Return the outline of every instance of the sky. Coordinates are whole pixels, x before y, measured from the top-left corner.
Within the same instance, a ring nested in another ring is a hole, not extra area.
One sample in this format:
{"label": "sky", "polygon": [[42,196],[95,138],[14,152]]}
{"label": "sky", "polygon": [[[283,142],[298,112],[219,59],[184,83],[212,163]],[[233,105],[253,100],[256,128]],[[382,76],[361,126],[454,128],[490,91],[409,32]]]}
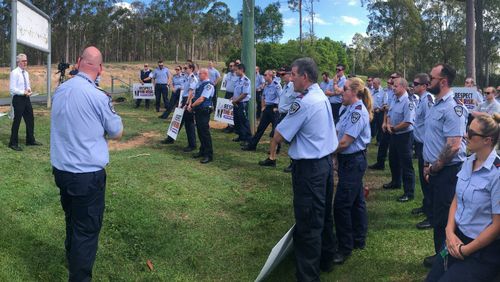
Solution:
{"label": "sky", "polygon": [[[333,40],[340,41],[351,44],[353,35],[358,32],[366,36],[366,30],[368,23],[368,13],[366,6],[362,8],[360,0],[319,0],[314,1],[315,21],[314,28],[316,36],[320,38],[329,37]],[[297,39],[299,36],[299,16],[297,12],[292,12],[287,5],[287,0],[255,0],[255,5],[259,6],[263,9],[271,3],[278,1],[281,6],[280,11],[283,15],[284,27],[284,33],[281,42],[285,42],[291,39]],[[226,3],[229,7],[232,16],[236,18],[238,13],[242,7],[242,0],[218,0]],[[303,33],[309,32],[309,25],[307,19],[308,13],[303,9]],[[128,0],[124,2],[132,2],[132,0]],[[145,0],[145,4],[151,1]]]}

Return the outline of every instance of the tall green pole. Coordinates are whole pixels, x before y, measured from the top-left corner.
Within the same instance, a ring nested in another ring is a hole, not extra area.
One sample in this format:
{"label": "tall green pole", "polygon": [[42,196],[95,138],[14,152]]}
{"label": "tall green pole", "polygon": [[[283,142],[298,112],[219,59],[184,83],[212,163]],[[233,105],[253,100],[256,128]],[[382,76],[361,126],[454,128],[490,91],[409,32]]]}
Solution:
{"label": "tall green pole", "polygon": [[241,55],[243,64],[246,66],[246,76],[250,79],[251,83],[251,97],[249,105],[248,117],[252,134],[254,134],[256,126],[255,113],[256,108],[255,81],[255,76],[256,56],[254,34],[254,7],[255,3],[254,0],[243,0],[243,40],[242,51]]}

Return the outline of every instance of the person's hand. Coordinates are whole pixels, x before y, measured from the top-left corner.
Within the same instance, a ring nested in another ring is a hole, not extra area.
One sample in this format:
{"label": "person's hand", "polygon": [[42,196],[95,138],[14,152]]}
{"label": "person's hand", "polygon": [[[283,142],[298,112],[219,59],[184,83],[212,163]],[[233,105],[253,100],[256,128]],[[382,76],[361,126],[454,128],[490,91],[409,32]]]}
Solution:
{"label": "person's hand", "polygon": [[265,108],[266,107],[261,107],[261,112],[264,112]]}
{"label": "person's hand", "polygon": [[461,253],[459,249],[461,245],[463,250],[464,246],[463,242],[459,239],[453,231],[447,229],[446,232],[446,245],[448,249],[449,254],[458,259],[463,260],[464,258]]}
{"label": "person's hand", "polygon": [[430,167],[428,166],[424,166],[423,168],[424,180],[428,183],[429,183],[430,169]]}
{"label": "person's hand", "polygon": [[187,108],[188,112],[192,112],[192,108],[190,104],[188,107],[187,105]]}
{"label": "person's hand", "polygon": [[382,125],[382,130],[384,133],[387,132],[387,124],[384,122]]}
{"label": "person's hand", "polygon": [[237,107],[237,103],[233,100],[231,100],[232,103],[234,107]]}
{"label": "person's hand", "polygon": [[389,133],[390,134],[394,134],[395,132],[394,127],[391,125],[387,125],[387,130]]}

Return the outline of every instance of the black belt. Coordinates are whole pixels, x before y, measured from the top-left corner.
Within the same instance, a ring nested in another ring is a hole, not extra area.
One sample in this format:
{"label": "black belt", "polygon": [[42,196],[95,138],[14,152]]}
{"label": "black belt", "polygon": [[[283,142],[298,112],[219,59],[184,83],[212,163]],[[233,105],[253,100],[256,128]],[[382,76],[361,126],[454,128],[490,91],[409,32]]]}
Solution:
{"label": "black belt", "polygon": [[167,85],[167,83],[156,83],[156,85]]}
{"label": "black belt", "polygon": [[353,153],[347,154],[343,154],[339,153],[338,156],[338,157],[342,157],[349,158],[362,154],[364,155],[366,154],[366,150],[367,149],[363,150]]}
{"label": "black belt", "polygon": [[267,104],[264,106],[269,107],[275,108],[278,107],[278,104]]}
{"label": "black belt", "polygon": [[305,163],[317,161],[322,160],[326,158],[328,158],[332,155],[329,154],[325,156],[317,159],[292,159],[293,162],[298,162]]}

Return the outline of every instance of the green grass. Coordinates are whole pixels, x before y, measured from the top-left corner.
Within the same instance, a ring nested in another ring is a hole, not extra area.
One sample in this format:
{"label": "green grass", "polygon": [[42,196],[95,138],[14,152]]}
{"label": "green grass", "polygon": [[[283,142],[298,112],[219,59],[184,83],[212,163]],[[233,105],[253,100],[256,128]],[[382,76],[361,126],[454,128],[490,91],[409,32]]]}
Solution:
{"label": "green grass", "polygon": [[[105,216],[94,273],[95,281],[251,281],[255,279],[273,246],[294,223],[290,175],[281,171],[289,163],[285,153],[280,154],[277,169],[258,167],[257,162],[266,157],[267,144],[260,144],[256,153],[242,152],[237,144],[229,140],[234,137],[215,129],[211,130],[214,142],[215,162],[203,166],[181,150],[186,144],[185,133],[181,132],[179,140],[173,145],[158,145],[168,125],[152,111],[133,110],[130,103],[115,106],[124,119],[126,141],[143,132],[160,132],[162,136],[148,141],[144,146],[122,151],[112,151],[108,172]],[[0,209],[0,281],[63,281],[67,279],[64,257],[64,226],[58,191],[53,180],[49,156],[49,117],[45,108],[36,105],[36,136],[45,146],[27,148],[22,152],[15,152],[7,148],[11,122],[6,117],[0,118],[0,198],[2,202]],[[421,193],[418,187],[416,200],[408,204],[401,204],[394,201],[403,191],[381,191],[380,186],[389,180],[388,172],[368,171],[364,181],[372,188],[368,199],[369,229],[366,250],[355,251],[350,259],[331,273],[322,275],[322,281],[422,281],[427,271],[420,261],[432,252],[432,231],[417,231],[414,226],[422,218],[410,216],[410,210],[420,205]],[[269,281],[295,281],[293,257],[288,257],[272,274]],[[371,164],[376,153],[376,147],[370,147],[369,154]],[[154,263],[154,270],[150,271],[145,264],[148,259]],[[20,132],[21,138],[25,135],[23,122]],[[139,154],[151,155],[131,158]]]}

